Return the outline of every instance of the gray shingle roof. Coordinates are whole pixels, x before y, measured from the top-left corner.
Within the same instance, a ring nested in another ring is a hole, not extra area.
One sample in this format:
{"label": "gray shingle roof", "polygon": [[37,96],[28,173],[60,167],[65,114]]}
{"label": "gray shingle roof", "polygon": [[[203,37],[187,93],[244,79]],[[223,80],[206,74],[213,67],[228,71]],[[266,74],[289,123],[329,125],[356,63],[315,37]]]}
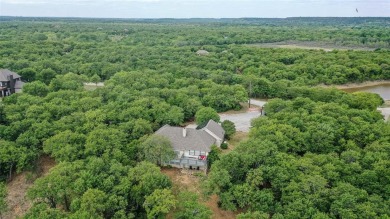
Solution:
{"label": "gray shingle roof", "polygon": [[210,131],[216,135],[221,139],[222,139],[223,141],[225,132],[224,130],[220,125],[213,120],[209,120],[209,121],[205,127],[206,128]]}
{"label": "gray shingle roof", "polygon": [[167,125],[165,125],[158,130],[155,134],[161,135],[167,137],[171,142],[174,150],[196,150],[200,151],[209,152],[211,145],[216,144],[216,139],[203,130],[198,130],[190,128],[186,128],[186,135],[187,136],[183,137],[183,128],[179,127],[174,127]]}
{"label": "gray shingle roof", "polygon": [[0,69],[0,81],[9,81],[8,77],[9,75],[13,75],[13,78],[16,79],[21,77],[21,76],[14,72],[9,71],[11,70],[5,69]]}

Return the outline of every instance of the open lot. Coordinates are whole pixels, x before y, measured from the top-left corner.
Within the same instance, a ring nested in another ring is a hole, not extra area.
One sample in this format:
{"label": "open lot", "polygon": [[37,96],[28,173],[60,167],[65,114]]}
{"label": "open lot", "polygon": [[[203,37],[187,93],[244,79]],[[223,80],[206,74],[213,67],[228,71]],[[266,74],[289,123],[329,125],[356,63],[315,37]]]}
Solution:
{"label": "open lot", "polygon": [[300,49],[317,50],[332,51],[337,49],[338,50],[352,50],[367,51],[371,51],[375,50],[375,48],[365,47],[339,45],[335,44],[331,44],[322,42],[310,41],[281,41],[283,42],[267,43],[263,43],[249,44],[247,45],[252,47],[267,48],[277,48],[296,49]]}

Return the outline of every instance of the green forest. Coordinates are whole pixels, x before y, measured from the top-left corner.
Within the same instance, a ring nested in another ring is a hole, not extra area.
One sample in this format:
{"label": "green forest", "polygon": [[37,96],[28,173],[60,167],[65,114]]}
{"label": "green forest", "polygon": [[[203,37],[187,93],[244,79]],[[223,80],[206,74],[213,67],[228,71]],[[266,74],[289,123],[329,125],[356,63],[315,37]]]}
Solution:
{"label": "green forest", "polygon": [[[37,177],[26,195],[33,204],[22,218],[181,218],[213,218],[213,212],[202,202],[212,195],[218,195],[218,208],[234,212],[237,218],[247,219],[288,218],[390,218],[390,125],[376,109],[385,102],[379,95],[370,93],[347,93],[330,86],[390,79],[390,18],[192,19],[101,19],[0,17],[0,69],[8,69],[19,74],[26,83],[22,92],[0,99],[0,219],[9,209],[6,200],[8,183],[15,175],[25,171],[36,171],[39,159],[44,155],[53,158],[56,164],[47,175]],[[161,172],[160,162],[144,154],[156,140],[152,134],[164,125],[181,126],[199,119],[194,117],[202,111],[214,113],[240,109],[251,98],[268,99],[264,109],[266,115],[253,120],[249,137],[228,153],[221,153],[219,149],[213,149],[208,174],[201,178],[202,195],[187,191],[177,191],[169,177]],[[305,43],[334,46],[333,50],[292,48],[262,48],[255,45],[279,42]],[[86,90],[84,82],[104,82],[104,86]],[[207,55],[196,54],[200,50],[207,50]]]}

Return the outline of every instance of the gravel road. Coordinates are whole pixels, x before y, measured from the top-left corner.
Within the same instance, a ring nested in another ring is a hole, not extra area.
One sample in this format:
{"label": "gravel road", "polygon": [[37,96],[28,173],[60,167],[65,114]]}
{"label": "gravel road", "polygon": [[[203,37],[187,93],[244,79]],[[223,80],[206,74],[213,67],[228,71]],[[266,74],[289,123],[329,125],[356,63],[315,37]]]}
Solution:
{"label": "gravel road", "polygon": [[[260,112],[259,109],[251,109],[244,113],[230,114],[225,114],[223,113],[219,114],[221,119],[221,121],[228,120],[232,121],[235,125],[237,131],[248,132],[251,126],[251,120],[260,116]],[[264,101],[257,100],[251,99],[251,104],[262,107],[266,102]]]}
{"label": "gravel road", "polygon": [[388,108],[377,108],[377,110],[381,111],[382,115],[383,115],[385,120],[388,120],[390,115],[390,107],[386,107]]}

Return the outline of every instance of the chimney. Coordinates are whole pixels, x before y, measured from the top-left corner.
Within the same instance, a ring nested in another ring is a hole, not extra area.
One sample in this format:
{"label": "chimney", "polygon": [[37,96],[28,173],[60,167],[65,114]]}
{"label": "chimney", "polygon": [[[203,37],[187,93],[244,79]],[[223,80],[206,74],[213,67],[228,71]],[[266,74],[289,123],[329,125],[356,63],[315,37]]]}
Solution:
{"label": "chimney", "polygon": [[186,137],[187,133],[186,128],[183,128],[182,134],[183,132],[183,137]]}
{"label": "chimney", "polygon": [[9,81],[10,92],[11,94],[15,93],[15,80],[13,79],[13,75],[11,74],[9,75],[9,79],[10,83]]}

